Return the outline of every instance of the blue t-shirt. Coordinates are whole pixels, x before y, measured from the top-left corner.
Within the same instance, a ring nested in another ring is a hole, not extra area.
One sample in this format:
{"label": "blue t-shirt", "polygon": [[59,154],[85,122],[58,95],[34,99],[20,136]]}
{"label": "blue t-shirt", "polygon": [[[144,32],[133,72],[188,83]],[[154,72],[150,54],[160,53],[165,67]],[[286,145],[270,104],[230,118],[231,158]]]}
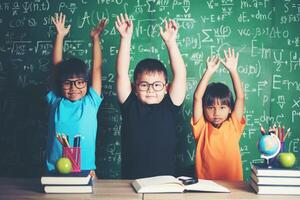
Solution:
{"label": "blue t-shirt", "polygon": [[97,113],[100,105],[103,99],[101,95],[100,97],[91,86],[87,93],[84,97],[79,100],[73,102],[65,98],[58,96],[52,91],[49,92],[46,97],[47,101],[50,106],[49,121],[49,128],[48,133],[46,163],[48,171],[55,169],[55,164],[57,160],[62,156],[62,146],[60,142],[56,139],[56,133],[68,135],[70,146],[73,147],[74,136],[79,135],[81,136],[80,146],[81,148],[81,170],[91,170],[96,168],[95,163],[95,150],[97,127]]}

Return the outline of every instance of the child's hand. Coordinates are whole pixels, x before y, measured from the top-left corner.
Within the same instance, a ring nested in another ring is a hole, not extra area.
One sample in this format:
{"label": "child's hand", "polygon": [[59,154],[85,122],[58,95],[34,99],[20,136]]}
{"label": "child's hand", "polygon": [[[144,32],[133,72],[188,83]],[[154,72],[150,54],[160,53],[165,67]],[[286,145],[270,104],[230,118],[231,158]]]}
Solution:
{"label": "child's hand", "polygon": [[236,57],[235,54],[234,49],[232,49],[228,48],[228,54],[224,49],[225,63],[222,59],[221,61],[223,65],[227,68],[229,72],[233,72],[233,71],[237,70],[237,66],[238,62],[239,53],[236,53]]}
{"label": "child's hand", "polygon": [[117,16],[115,24],[116,27],[121,36],[121,38],[131,39],[133,31],[133,24],[131,20],[129,20],[128,16],[125,12],[125,19],[124,17],[122,13],[121,12],[120,16]]}
{"label": "child's hand", "polygon": [[218,69],[220,62],[220,60],[218,56],[211,56],[213,57],[208,57],[206,61],[207,70],[206,68],[206,70],[212,74],[213,73]]}
{"label": "child's hand", "polygon": [[167,20],[164,20],[165,24],[165,28],[164,32],[162,27],[160,27],[160,34],[162,38],[166,45],[167,45],[173,42],[176,42],[176,36],[178,31],[178,27],[175,21],[171,19],[170,19],[168,23]]}
{"label": "child's hand", "polygon": [[99,22],[98,26],[92,29],[90,33],[90,37],[93,39],[98,38],[101,33],[102,33],[105,28],[106,24],[107,26],[108,20],[104,18],[103,20],[102,18]]}
{"label": "child's hand", "polygon": [[58,16],[58,13],[55,13],[55,17],[51,17],[52,21],[56,28],[57,34],[62,35],[63,37],[67,35],[69,33],[71,25],[67,25],[69,26],[65,27],[65,21],[66,17],[65,15],[61,13]]}

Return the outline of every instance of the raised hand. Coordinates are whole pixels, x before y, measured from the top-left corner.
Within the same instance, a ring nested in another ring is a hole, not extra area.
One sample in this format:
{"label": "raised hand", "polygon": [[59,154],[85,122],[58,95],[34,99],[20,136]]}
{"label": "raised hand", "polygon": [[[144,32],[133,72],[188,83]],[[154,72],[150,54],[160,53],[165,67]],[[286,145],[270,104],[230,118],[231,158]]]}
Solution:
{"label": "raised hand", "polygon": [[172,42],[176,42],[176,38],[178,30],[178,27],[175,21],[171,19],[170,19],[168,23],[167,20],[164,20],[165,25],[164,29],[164,31],[162,27],[160,27],[160,34],[163,40],[166,44],[168,44]]}
{"label": "raised hand", "polygon": [[224,60],[221,60],[222,64],[227,68],[229,72],[231,72],[238,69],[237,68],[239,54],[237,51],[236,56],[234,50],[235,49],[232,49],[228,48],[228,52],[227,53],[224,49],[225,62]]}
{"label": "raised hand", "polygon": [[66,15],[65,15],[61,13],[60,14],[56,13],[55,12],[55,17],[51,17],[52,21],[56,28],[57,34],[64,36],[68,34],[70,30],[71,26],[72,25],[68,25],[67,27],[65,27],[65,23]]}
{"label": "raised hand", "polygon": [[104,18],[105,19],[101,19],[98,24],[98,26],[92,29],[90,33],[90,37],[93,39],[98,38],[99,36],[103,31],[108,22],[108,20]]}
{"label": "raised hand", "polygon": [[116,20],[115,25],[117,29],[121,36],[121,38],[127,39],[131,39],[133,32],[133,24],[131,20],[129,20],[128,16],[125,12],[125,16],[124,17],[122,13],[120,15],[116,17]]}
{"label": "raised hand", "polygon": [[218,68],[220,63],[220,60],[218,56],[211,56],[213,57],[208,57],[206,61],[207,72],[208,70],[210,73],[214,73]]}

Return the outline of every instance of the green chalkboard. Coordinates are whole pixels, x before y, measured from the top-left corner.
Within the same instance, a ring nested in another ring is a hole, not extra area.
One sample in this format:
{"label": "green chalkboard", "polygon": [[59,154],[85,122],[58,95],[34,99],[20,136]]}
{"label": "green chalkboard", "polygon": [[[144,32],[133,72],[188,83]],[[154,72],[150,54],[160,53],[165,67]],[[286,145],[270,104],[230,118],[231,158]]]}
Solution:
{"label": "green chalkboard", "polygon": [[[260,136],[259,123],[266,128],[275,124],[291,128],[291,135],[286,140],[284,149],[295,153],[300,159],[300,50],[299,45],[300,5],[298,0],[258,0],[254,1],[238,0],[110,0],[54,1],[46,0],[10,1],[0,1],[0,153],[0,176],[24,176],[37,177],[42,173],[47,131],[48,110],[44,98],[47,88],[55,30],[50,18],[57,12],[62,12],[67,15],[67,24],[72,24],[71,31],[64,43],[64,58],[75,56],[80,58],[90,65],[91,61],[91,45],[88,31],[97,24],[98,20],[104,17],[110,19],[102,38],[102,43],[104,63],[102,79],[105,99],[99,111],[99,126],[96,157],[97,175],[102,178],[120,178],[120,132],[121,118],[115,91],[115,77],[114,72],[116,56],[119,44],[119,36],[114,26],[115,17],[120,13],[128,13],[134,24],[134,32],[131,55],[131,75],[137,62],[146,57],[159,58],[167,67],[171,75],[166,49],[159,35],[159,26],[162,26],[164,18],[173,18],[181,26],[177,40],[188,71],[187,93],[185,101],[182,107],[180,128],[180,142],[176,156],[178,168],[182,173],[188,175],[192,174],[195,155],[195,144],[190,125],[192,110],[193,93],[205,67],[206,58],[214,54],[223,55],[223,50],[231,47],[240,52],[240,57],[238,70],[242,80],[246,98],[245,115],[247,123],[240,143],[245,180],[249,178],[251,161],[257,162],[261,160],[256,144]],[[231,86],[230,76],[222,66],[213,77],[213,81],[221,81]]]}

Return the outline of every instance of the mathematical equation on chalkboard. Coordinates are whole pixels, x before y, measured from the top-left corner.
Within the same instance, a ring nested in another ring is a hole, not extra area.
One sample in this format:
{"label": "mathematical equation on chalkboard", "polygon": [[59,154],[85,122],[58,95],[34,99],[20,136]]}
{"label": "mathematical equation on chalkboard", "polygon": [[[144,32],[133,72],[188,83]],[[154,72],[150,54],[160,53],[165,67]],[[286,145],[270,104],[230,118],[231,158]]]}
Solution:
{"label": "mathematical equation on chalkboard", "polygon": [[[99,115],[100,137],[103,142],[97,142],[100,156],[97,161],[97,165],[101,166],[100,173],[102,177],[119,177],[121,159],[120,136],[121,118],[118,104],[116,99],[114,66],[119,46],[119,36],[114,25],[114,21],[119,13],[127,13],[134,24],[133,42],[131,48],[131,61],[130,76],[132,76],[135,64],[144,57],[159,58],[167,67],[171,75],[167,51],[160,37],[160,27],[164,27],[164,19],[173,18],[179,26],[177,41],[188,71],[187,84],[187,95],[181,111],[182,121],[179,127],[182,147],[176,158],[181,165],[192,164],[195,158],[194,140],[189,123],[192,113],[193,93],[206,67],[205,63],[208,56],[217,54],[223,57],[223,51],[230,47],[240,53],[238,71],[242,80],[246,99],[245,116],[247,123],[240,143],[244,172],[249,173],[249,163],[260,159],[255,145],[259,137],[259,125],[287,124],[293,131],[286,144],[286,149],[295,153],[300,157],[300,129],[298,125],[300,118],[300,81],[299,77],[300,65],[300,36],[298,28],[300,24],[300,2],[296,0],[283,0],[279,1],[261,0],[250,1],[242,0],[137,0],[133,1],[125,0],[62,1],[54,2],[47,0],[17,1],[0,1],[0,53],[0,91],[5,95],[0,98],[0,112],[2,121],[6,123],[0,127],[5,132],[10,131],[13,135],[1,134],[0,139],[5,145],[15,143],[15,151],[0,159],[0,164],[12,166],[16,160],[6,158],[13,156],[21,160],[23,155],[17,152],[20,132],[28,129],[33,136],[38,135],[41,141],[45,140],[46,132],[39,132],[34,128],[35,124],[40,124],[39,130],[46,130],[47,124],[46,117],[41,118],[33,115],[42,115],[44,110],[29,106],[34,112],[24,108],[28,104],[36,103],[43,96],[34,95],[38,89],[46,87],[50,71],[55,29],[50,17],[57,13],[62,12],[67,15],[66,24],[71,24],[71,30],[64,42],[64,57],[78,57],[91,65],[91,44],[88,31],[103,18],[107,18],[109,22],[101,38],[103,53],[103,94],[105,98]],[[212,80],[226,83],[232,88],[229,73],[224,67],[219,67]],[[41,153],[36,154],[33,164],[40,163],[44,154],[44,146],[35,146]],[[30,93],[31,98],[24,94]],[[25,103],[19,103],[26,98]],[[16,126],[11,125],[17,121]]]}

